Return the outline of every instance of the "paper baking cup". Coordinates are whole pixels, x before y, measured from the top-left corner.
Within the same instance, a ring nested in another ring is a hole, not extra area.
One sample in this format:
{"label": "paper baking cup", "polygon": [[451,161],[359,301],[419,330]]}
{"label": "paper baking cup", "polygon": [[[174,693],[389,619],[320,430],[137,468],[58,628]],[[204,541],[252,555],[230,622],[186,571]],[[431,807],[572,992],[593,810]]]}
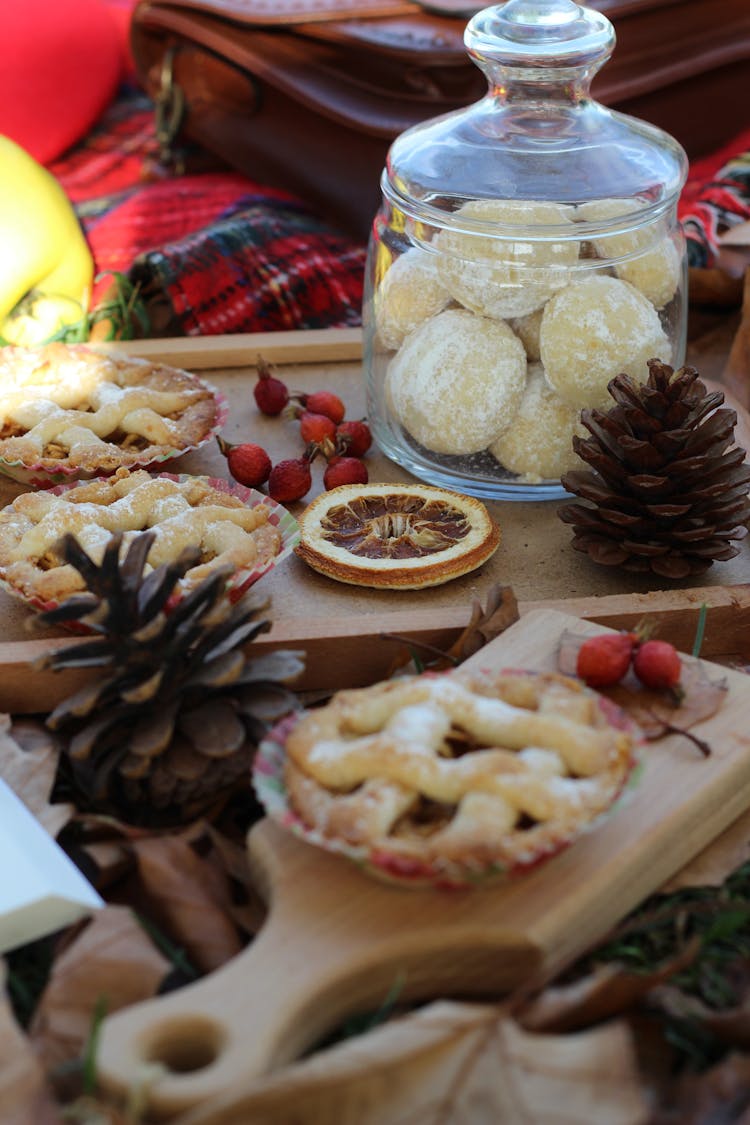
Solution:
{"label": "paper baking cup", "polygon": [[[259,579],[277,566],[291,554],[299,541],[299,532],[296,520],[285,508],[263,493],[219,478],[185,474],[174,474],[166,472],[154,475],[180,482],[199,479],[205,481],[219,491],[235,497],[251,508],[261,504],[269,510],[269,522],[278,528],[282,540],[280,552],[265,564],[249,569],[239,569],[230,577],[227,587],[227,594],[231,602],[236,602]],[[56,608],[60,603],[30,596],[6,580],[5,576],[0,571],[0,587],[36,610],[46,611]],[[47,490],[52,494],[59,495],[90,482],[81,480],[59,485]],[[76,632],[87,632],[86,627],[74,622]],[[12,503],[3,510],[13,507]]]}
{"label": "paper baking cup", "polygon": [[[553,846],[538,851],[523,862],[510,866],[499,863],[473,864],[450,861],[422,861],[390,851],[385,847],[375,849],[328,837],[307,825],[290,805],[284,777],[286,739],[304,712],[287,716],[269,732],[259,745],[253,765],[252,778],[255,791],[267,814],[283,828],[312,845],[346,858],[366,873],[383,881],[405,887],[453,890],[493,886],[535,869],[567,848],[577,839],[596,828],[627,800],[641,775],[640,742],[634,746],[629,770],[618,792],[614,794],[609,807],[568,837],[557,837]],[[608,720],[617,726],[637,733],[637,727],[624,712],[609,701],[600,697]]]}
{"label": "paper baking cup", "polygon": [[40,462],[30,466],[20,461],[11,461],[0,457],[0,475],[35,488],[47,488],[53,485],[92,480],[98,477],[109,476],[122,467],[132,470],[143,469],[151,470],[202,447],[217,435],[226,423],[229,411],[228,399],[216,388],[201,378],[200,382],[213,394],[215,405],[215,415],[211,428],[197,443],[179,448],[167,449],[157,457],[140,457],[136,454],[129,456],[123,450],[123,460],[109,469],[88,470],[72,465],[62,465],[53,469]]}

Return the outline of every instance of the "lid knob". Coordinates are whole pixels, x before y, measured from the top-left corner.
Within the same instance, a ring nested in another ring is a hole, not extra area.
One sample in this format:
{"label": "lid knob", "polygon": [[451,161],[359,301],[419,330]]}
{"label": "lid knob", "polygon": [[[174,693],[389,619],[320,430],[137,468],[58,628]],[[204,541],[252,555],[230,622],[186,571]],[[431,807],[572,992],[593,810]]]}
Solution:
{"label": "lid knob", "polygon": [[553,67],[557,69],[565,67],[596,69],[610,56],[615,44],[615,31],[609,20],[601,13],[584,7],[571,0],[508,0],[507,3],[484,9],[476,14],[467,25],[464,38],[467,50],[481,67],[483,61],[534,68]]}

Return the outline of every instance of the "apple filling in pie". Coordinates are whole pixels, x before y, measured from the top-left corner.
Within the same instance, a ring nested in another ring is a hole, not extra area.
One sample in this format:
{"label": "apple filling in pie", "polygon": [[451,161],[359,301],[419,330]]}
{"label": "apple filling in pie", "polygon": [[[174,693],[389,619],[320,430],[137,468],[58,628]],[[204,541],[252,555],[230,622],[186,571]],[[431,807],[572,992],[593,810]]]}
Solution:
{"label": "apple filling in pie", "polygon": [[636,731],[607,701],[573,679],[554,674],[515,672],[458,672],[448,675],[411,677],[339,693],[325,707],[307,713],[287,737],[285,779],[290,805],[307,826],[328,837],[408,859],[508,868],[530,865],[569,842],[608,809],[622,790],[635,761]]}
{"label": "apple filling in pie", "polygon": [[0,458],[8,462],[47,469],[67,468],[108,473],[120,466],[144,463],[197,445],[210,433],[218,414],[214,390],[194,375],[178,369],[122,355],[107,355],[84,346],[55,343],[36,349],[7,347],[0,350]]}
{"label": "apple filling in pie", "polygon": [[93,560],[99,563],[112,533],[123,532],[122,552],[137,533],[152,528],[156,536],[147,559],[151,568],[176,560],[186,546],[199,546],[202,558],[184,577],[183,585],[189,587],[203,579],[211,570],[226,564],[239,571],[262,567],[279,554],[283,542],[280,531],[269,519],[270,509],[263,502],[249,508],[240,498],[217,489],[207,478],[154,476],[143,470],[119,469],[113,476],[79,484],[64,491],[46,490],[24,493],[0,513],[0,577],[24,597],[55,602],[85,588],[79,572],[62,561],[57,549],[63,534],[71,532]]}

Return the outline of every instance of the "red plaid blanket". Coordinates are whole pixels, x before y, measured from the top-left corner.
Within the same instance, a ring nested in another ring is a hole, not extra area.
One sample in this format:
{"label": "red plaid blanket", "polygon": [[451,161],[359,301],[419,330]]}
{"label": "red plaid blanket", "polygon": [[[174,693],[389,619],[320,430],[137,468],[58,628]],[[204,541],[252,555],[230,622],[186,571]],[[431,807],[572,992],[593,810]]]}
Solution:
{"label": "red plaid blanket", "polygon": [[76,206],[100,276],[95,290],[94,305],[109,285],[111,272],[126,273],[141,289],[156,311],[152,330],[161,334],[194,335],[350,326],[360,324],[365,249],[332,230],[297,197],[257,183],[238,173],[220,170],[171,177],[160,167],[151,102],[140,92],[127,88],[82,143],[50,167]]}

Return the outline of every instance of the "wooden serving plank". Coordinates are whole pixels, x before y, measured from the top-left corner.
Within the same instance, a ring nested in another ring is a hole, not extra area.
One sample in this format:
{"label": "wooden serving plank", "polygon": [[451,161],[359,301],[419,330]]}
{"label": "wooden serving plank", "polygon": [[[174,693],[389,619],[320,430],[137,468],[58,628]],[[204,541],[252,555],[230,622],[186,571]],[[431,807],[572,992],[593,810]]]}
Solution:
{"label": "wooden serving plank", "polygon": [[[157,1114],[172,1115],[229,1089],[243,1091],[254,1078],[296,1057],[351,1014],[376,1008],[396,984],[400,999],[498,995],[549,978],[603,937],[617,921],[704,847],[750,805],[750,738],[747,733],[749,687],[745,675],[708,666],[709,675],[725,675],[730,690],[720,712],[694,729],[713,748],[710,758],[701,757],[686,739],[673,735],[648,746],[644,774],[634,795],[601,826],[558,857],[527,875],[498,887],[460,891],[407,890],[381,884],[346,861],[301,842],[266,819],[249,836],[250,862],[270,902],[268,920],[251,946],[215,974],[176,993],[129,1008],[105,1021],[98,1058],[100,1077],[108,1087],[122,1091],[136,1082],[146,1062],[163,1062],[168,1072],[151,1086],[151,1106]],[[533,611],[473,658],[475,665],[552,668],[563,631],[595,632],[602,627],[544,608]]]}
{"label": "wooden serving plank", "polygon": [[286,331],[215,336],[139,340],[97,346],[119,351],[126,350],[131,354],[147,359],[193,370],[228,369],[245,369],[256,364],[258,356],[273,364],[337,362],[360,359],[362,352],[362,331],[358,328]]}
{"label": "wooden serving plank", "polygon": [[[247,647],[255,655],[281,648],[299,649],[305,653],[305,670],[294,686],[299,691],[320,692],[367,685],[389,675],[395,656],[411,641],[417,653],[421,644],[446,652],[469,622],[470,610],[466,605],[435,610],[427,608],[321,619],[281,619]],[[706,587],[691,590],[524,602],[518,604],[521,616],[540,608],[555,609],[617,629],[632,629],[645,618],[652,624],[656,637],[670,641],[681,650],[691,652],[702,606],[706,609],[705,634],[700,653],[707,659],[730,664],[750,663],[750,584],[731,587]],[[41,706],[51,708],[100,673],[95,669],[54,671],[33,668],[33,663],[50,652],[76,642],[70,637],[0,642],[0,710],[34,714]]]}

